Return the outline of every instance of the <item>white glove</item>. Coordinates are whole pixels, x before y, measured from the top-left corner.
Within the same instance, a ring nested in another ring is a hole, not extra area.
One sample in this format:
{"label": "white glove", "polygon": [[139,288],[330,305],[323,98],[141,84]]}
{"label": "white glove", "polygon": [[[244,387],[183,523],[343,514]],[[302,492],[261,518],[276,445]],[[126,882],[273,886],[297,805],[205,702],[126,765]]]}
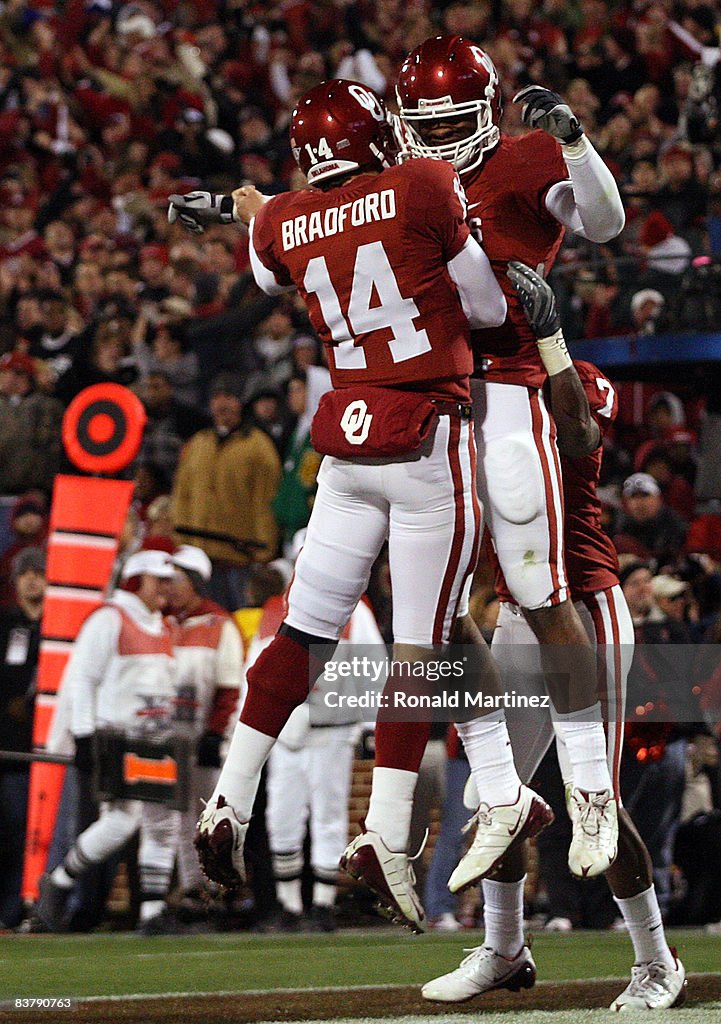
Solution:
{"label": "white glove", "polygon": [[213,194],[205,191],[197,191],[183,195],[173,195],[169,196],[168,221],[172,224],[178,220],[190,233],[201,234],[209,224],[230,224],[235,221],[233,196]]}

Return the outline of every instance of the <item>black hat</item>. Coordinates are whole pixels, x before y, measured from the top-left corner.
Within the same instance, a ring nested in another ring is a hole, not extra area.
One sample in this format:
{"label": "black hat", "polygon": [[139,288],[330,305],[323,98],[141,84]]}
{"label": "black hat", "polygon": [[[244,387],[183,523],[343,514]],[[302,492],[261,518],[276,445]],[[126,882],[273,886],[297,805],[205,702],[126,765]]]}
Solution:
{"label": "black hat", "polygon": [[12,578],[16,579],[31,570],[45,576],[45,555],[42,549],[32,546],[23,549],[17,554],[12,563]]}

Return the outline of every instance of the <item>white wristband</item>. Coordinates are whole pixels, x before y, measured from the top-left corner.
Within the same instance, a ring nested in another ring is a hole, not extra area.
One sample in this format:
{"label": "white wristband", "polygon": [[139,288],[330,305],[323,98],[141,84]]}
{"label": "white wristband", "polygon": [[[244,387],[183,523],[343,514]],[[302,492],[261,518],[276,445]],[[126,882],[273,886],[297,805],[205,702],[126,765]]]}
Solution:
{"label": "white wristband", "polygon": [[549,376],[557,375],[572,366],[572,360],[568,353],[562,331],[560,329],[551,336],[537,340],[539,354]]}

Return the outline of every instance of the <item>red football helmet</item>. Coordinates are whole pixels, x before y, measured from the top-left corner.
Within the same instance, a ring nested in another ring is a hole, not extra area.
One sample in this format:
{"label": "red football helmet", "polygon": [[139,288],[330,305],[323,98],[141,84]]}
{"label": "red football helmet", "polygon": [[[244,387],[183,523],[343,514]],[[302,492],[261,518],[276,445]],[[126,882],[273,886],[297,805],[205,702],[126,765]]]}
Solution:
{"label": "red football helmet", "polygon": [[[486,152],[496,146],[500,138],[500,122],[502,111],[502,97],[498,73],[490,57],[477,45],[459,36],[431,37],[412,51],[402,65],[397,85],[397,95],[405,143],[412,155],[448,160],[461,172],[477,167]],[[423,141],[417,126],[421,123],[477,114],[477,129],[461,140],[434,145]]]}
{"label": "red football helmet", "polygon": [[337,79],[322,83],[307,92],[299,101],[293,112],[290,127],[290,139],[294,157],[311,185],[336,177],[345,175],[361,167],[372,166],[382,169],[394,165],[397,154],[397,146],[384,103],[369,87],[357,82]]}

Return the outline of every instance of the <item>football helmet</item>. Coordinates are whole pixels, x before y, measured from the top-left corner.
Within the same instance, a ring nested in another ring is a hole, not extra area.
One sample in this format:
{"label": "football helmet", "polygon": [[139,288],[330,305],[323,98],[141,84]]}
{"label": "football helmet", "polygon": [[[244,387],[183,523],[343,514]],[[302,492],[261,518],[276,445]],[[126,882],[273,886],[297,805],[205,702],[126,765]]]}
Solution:
{"label": "football helmet", "polygon": [[386,168],[396,163],[397,145],[384,102],[368,87],[358,82],[336,79],[319,84],[307,92],[299,101],[292,114],[290,129],[290,139],[294,158],[311,185],[347,174],[361,167],[371,166],[380,169]]}
{"label": "football helmet", "polygon": [[[478,166],[487,152],[496,146],[500,138],[500,121],[502,113],[502,96],[498,73],[490,57],[476,44],[459,36],[441,36],[428,39],[409,54],[400,70],[397,86],[397,98],[404,131],[404,144],[412,155],[450,161],[460,173]],[[460,140],[435,144],[425,141],[419,129],[430,122],[467,116],[476,114],[476,129]]]}

